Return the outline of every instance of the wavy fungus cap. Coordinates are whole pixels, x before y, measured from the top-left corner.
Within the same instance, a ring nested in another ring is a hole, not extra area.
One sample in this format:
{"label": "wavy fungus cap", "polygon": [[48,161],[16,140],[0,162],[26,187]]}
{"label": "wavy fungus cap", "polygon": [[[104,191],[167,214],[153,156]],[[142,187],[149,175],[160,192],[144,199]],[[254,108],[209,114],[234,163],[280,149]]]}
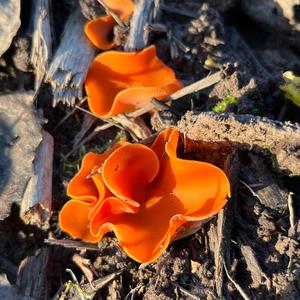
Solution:
{"label": "wavy fungus cap", "polygon": [[[86,23],[85,28],[85,32],[87,36],[92,43],[94,45],[98,48],[102,50],[108,50],[114,47],[115,43],[113,40],[113,33],[112,35],[113,28],[116,24],[116,22],[112,16],[108,15],[104,15],[97,18]],[[107,7],[123,21],[127,20],[132,14],[134,9],[134,3],[130,0],[102,0]]]}
{"label": "wavy fungus cap", "polygon": [[88,98],[89,107],[92,112],[100,117],[105,118],[114,116],[120,113],[124,113],[132,111],[142,107],[149,103],[153,97],[160,100],[168,96],[182,87],[181,82],[177,80],[172,69],[165,65],[156,55],[156,50],[155,46],[151,46],[141,51],[135,52],[128,52],[110,51],[102,53],[96,57],[89,69],[85,83],[85,87]]}
{"label": "wavy fungus cap", "polygon": [[[67,192],[74,198],[66,203],[60,214],[59,220],[61,228],[72,236],[88,241],[96,242],[101,240],[105,233],[110,231],[114,232],[123,250],[132,258],[139,262],[150,262],[156,259],[166,249],[170,242],[178,237],[188,236],[198,226],[200,221],[207,219],[216,214],[225,205],[230,194],[230,185],[228,179],[222,170],[209,163],[178,158],[176,154],[179,136],[177,129],[167,129],[160,133],[150,148],[143,145],[126,143],[117,145],[110,151],[100,156],[89,153],[84,160],[81,169],[70,184]],[[101,165],[102,173],[92,173]],[[90,173],[95,175],[86,177]],[[92,202],[90,196],[94,197]]]}

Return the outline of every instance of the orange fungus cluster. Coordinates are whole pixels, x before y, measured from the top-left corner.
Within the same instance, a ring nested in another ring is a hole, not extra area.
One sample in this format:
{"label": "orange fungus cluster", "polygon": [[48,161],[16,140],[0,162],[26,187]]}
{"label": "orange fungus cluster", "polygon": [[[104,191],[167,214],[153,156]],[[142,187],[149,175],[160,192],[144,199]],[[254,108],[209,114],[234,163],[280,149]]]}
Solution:
{"label": "orange fungus cluster", "polygon": [[177,147],[180,133],[174,127],[161,132],[150,147],[140,144],[133,144],[126,142],[120,142],[108,151],[102,154],[89,153],[84,157],[80,171],[70,182],[67,190],[68,196],[72,198],[68,201],[60,212],[59,221],[61,228],[73,237],[89,242],[99,242],[107,232],[113,231],[117,238],[122,249],[131,257],[139,262],[149,262],[155,260],[167,247],[171,241],[183,235],[187,235],[194,225],[214,215],[225,205],[230,194],[230,185],[228,179],[222,170],[208,163],[197,161],[181,159],[177,157]]}

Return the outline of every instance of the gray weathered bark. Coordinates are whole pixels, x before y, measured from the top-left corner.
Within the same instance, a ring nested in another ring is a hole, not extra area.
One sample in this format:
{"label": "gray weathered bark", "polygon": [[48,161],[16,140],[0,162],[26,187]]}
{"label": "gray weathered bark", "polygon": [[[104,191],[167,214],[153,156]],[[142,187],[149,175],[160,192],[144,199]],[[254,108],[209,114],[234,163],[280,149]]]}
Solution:
{"label": "gray weathered bark", "polygon": [[49,4],[49,0],[38,0],[32,8],[33,10],[32,14],[33,20],[33,30],[32,43],[31,56],[30,60],[35,70],[35,89],[38,89],[41,83],[48,68],[49,60],[51,56],[51,48],[52,44],[51,31],[50,17]]}
{"label": "gray weathered bark", "polygon": [[20,0],[0,0],[0,58],[2,55],[10,46],[13,38],[16,34],[21,24],[20,15]]}
{"label": "gray weathered bark", "polygon": [[41,128],[41,123],[33,106],[33,93],[13,93],[15,94],[0,95],[0,185],[0,221],[10,215],[10,210],[13,203],[20,205],[23,198],[24,192],[29,180],[33,175],[33,162],[36,151],[42,139]]}
{"label": "gray weathered bark", "polygon": [[86,21],[79,10],[77,10],[71,14],[66,24],[61,41],[52,61],[45,80],[51,84],[53,92],[53,106],[60,102],[69,105],[74,105],[76,100],[82,98],[82,94],[83,84],[90,64],[94,56],[94,48],[89,42],[84,32],[84,25]]}

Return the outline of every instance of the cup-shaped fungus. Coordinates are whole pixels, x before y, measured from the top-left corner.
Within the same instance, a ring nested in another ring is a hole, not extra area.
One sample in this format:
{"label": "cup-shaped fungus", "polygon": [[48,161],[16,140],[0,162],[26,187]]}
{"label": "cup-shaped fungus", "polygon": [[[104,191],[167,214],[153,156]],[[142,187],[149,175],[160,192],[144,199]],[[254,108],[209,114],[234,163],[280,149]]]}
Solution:
{"label": "cup-shaped fungus", "polygon": [[179,132],[174,128],[165,130],[159,134],[150,148],[140,144],[125,143],[116,145],[112,150],[101,155],[90,153],[84,158],[81,170],[69,184],[68,193],[73,199],[66,203],[60,214],[59,220],[61,228],[72,236],[86,241],[95,242],[100,241],[105,234],[110,231],[114,232],[123,250],[132,258],[139,262],[150,262],[156,259],[167,247],[172,240],[190,234],[189,230],[194,231],[193,223],[198,226],[200,221],[206,220],[216,214],[225,205],[230,194],[230,187],[229,180],[221,169],[209,163],[178,158],[177,151]]}
{"label": "cup-shaped fungus", "polygon": [[[102,50],[108,50],[114,47],[115,43],[113,40],[113,28],[116,24],[115,19],[110,15],[104,15],[88,22],[85,27],[85,32],[87,36],[92,43],[94,45],[98,48]],[[134,8],[134,3],[130,0],[102,0],[105,6],[113,13],[122,21],[126,21],[130,17],[133,12]]]}
{"label": "cup-shaped fungus", "polygon": [[151,102],[152,97],[160,100],[170,95],[182,87],[181,83],[176,77],[172,69],[167,66],[157,57],[155,46],[151,46],[141,51],[135,52],[130,52],[108,51],[98,55],[90,66],[85,83],[85,88],[88,98],[89,109],[96,115],[103,118],[111,117],[121,113],[129,112],[143,107]]}

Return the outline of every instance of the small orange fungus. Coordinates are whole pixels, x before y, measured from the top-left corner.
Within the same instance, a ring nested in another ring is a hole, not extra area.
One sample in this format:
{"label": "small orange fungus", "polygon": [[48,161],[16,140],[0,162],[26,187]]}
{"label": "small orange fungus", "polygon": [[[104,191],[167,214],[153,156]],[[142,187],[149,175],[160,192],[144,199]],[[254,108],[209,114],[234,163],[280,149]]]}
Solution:
{"label": "small orange fungus", "polygon": [[[111,15],[104,15],[88,22],[85,27],[85,32],[90,41],[98,48],[102,50],[108,50],[112,48],[115,44],[113,40],[113,28],[117,23]],[[134,7],[133,1],[129,0],[102,0],[109,10],[117,16],[121,21],[125,21],[133,14]]]}
{"label": "small orange fungus", "polygon": [[198,161],[181,159],[177,157],[177,148],[179,136],[177,129],[165,129],[158,136],[150,148],[140,144],[119,143],[109,151],[103,154],[88,153],[84,159],[80,171],[69,184],[67,192],[72,199],[64,205],[60,213],[59,220],[61,228],[75,238],[80,238],[85,241],[92,242],[99,242],[105,234],[110,231],[114,232],[122,248],[130,257],[139,262],[151,262],[161,255],[172,240],[185,236],[194,231],[200,222],[214,216],[227,202],[227,198],[230,194],[230,185],[228,179],[222,170],[211,164]]}
{"label": "small orange fungus", "polygon": [[143,107],[150,102],[153,97],[160,100],[170,95],[182,87],[181,81],[177,80],[172,69],[165,65],[156,55],[156,50],[155,46],[151,46],[141,51],[135,52],[129,52],[109,51],[98,55],[90,66],[85,83],[85,87],[88,98],[89,109],[96,115],[103,118],[111,117],[121,113],[129,112]]}

